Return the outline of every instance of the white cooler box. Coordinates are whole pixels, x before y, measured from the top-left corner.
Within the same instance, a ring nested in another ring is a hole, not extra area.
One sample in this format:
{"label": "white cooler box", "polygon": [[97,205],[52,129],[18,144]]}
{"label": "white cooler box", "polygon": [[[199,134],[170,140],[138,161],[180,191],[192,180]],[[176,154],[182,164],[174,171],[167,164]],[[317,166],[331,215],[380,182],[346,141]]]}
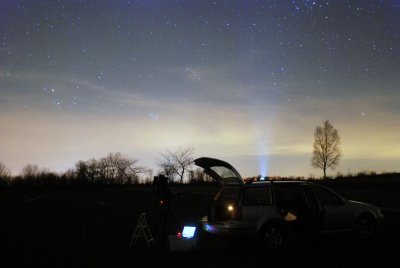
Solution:
{"label": "white cooler box", "polygon": [[169,247],[171,251],[181,251],[186,252],[190,251],[193,247],[197,245],[197,237],[194,236],[195,234],[196,227],[189,226],[185,226],[183,229],[182,233],[179,233],[176,237],[175,235],[171,235],[168,237],[169,241]]}

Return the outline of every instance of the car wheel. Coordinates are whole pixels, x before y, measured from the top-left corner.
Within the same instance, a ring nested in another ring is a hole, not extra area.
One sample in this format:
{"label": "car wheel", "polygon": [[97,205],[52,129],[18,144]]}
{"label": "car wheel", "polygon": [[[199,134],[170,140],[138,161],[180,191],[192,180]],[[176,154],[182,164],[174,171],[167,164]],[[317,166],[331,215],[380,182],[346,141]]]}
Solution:
{"label": "car wheel", "polygon": [[376,231],[376,226],[375,221],[372,216],[366,215],[362,216],[360,216],[356,221],[354,227],[354,234],[358,239],[362,240],[366,240],[371,238],[375,235]]}
{"label": "car wheel", "polygon": [[276,224],[267,224],[261,229],[260,236],[261,242],[264,247],[272,250],[282,248],[285,243],[286,237],[284,230],[280,225]]}

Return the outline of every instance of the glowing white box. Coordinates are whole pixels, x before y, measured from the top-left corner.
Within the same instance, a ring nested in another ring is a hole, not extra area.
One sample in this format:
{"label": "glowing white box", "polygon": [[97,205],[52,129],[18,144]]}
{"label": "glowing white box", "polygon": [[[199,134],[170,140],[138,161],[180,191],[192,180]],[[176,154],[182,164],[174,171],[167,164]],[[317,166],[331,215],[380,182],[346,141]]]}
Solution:
{"label": "glowing white box", "polygon": [[197,237],[189,238],[178,238],[178,237],[174,235],[171,235],[167,238],[169,238],[169,247],[171,251],[180,251],[187,252],[191,250],[192,250],[193,247],[197,245]]}

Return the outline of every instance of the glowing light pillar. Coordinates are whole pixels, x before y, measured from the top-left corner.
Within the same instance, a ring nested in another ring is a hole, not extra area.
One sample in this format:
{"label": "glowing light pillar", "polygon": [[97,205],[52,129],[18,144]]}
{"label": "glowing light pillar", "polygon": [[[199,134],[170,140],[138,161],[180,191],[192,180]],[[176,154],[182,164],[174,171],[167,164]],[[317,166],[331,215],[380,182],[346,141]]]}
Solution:
{"label": "glowing light pillar", "polygon": [[270,128],[268,128],[262,120],[256,120],[256,122],[257,122],[255,126],[256,130],[256,143],[257,149],[256,147],[258,160],[259,174],[263,177],[264,177],[268,175],[268,154],[270,150],[269,151],[270,144],[269,146],[270,134]]}
{"label": "glowing light pillar", "polygon": [[257,137],[256,135],[257,143],[256,141],[258,160],[259,174],[263,177],[267,176],[268,175],[269,167],[269,160],[270,144],[271,130],[268,126],[266,127],[265,128],[265,123],[260,120],[257,122],[260,122],[256,125]]}
{"label": "glowing light pillar", "polygon": [[266,154],[265,156],[265,152],[263,153],[258,155],[259,167],[259,176],[260,174],[263,178],[264,177],[268,175],[268,158]]}
{"label": "glowing light pillar", "polygon": [[262,136],[261,133],[258,133],[257,142],[258,160],[259,174],[263,177],[268,176],[269,160],[268,156],[269,148],[268,142],[269,136],[266,132]]}
{"label": "glowing light pillar", "polygon": [[259,173],[262,177],[268,176],[269,166],[269,158],[271,137],[274,123],[275,119],[274,118],[275,110],[273,105],[266,105],[264,102],[261,106],[256,100],[254,104],[255,109],[253,110],[254,114],[254,125],[256,144],[255,142],[256,148],[258,161]]}

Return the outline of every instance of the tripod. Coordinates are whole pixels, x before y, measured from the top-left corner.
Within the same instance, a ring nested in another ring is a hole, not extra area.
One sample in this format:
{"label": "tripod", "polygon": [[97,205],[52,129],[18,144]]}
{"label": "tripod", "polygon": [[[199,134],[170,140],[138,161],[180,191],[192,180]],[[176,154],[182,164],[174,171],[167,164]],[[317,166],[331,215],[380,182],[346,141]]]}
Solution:
{"label": "tripod", "polygon": [[169,191],[160,201],[161,209],[160,213],[154,228],[153,234],[156,234],[160,226],[161,225],[162,225],[161,236],[162,242],[166,243],[167,236],[168,218],[172,219],[175,225],[178,230],[181,230],[181,226],[178,221],[176,217],[172,211],[170,207],[169,196]]}

